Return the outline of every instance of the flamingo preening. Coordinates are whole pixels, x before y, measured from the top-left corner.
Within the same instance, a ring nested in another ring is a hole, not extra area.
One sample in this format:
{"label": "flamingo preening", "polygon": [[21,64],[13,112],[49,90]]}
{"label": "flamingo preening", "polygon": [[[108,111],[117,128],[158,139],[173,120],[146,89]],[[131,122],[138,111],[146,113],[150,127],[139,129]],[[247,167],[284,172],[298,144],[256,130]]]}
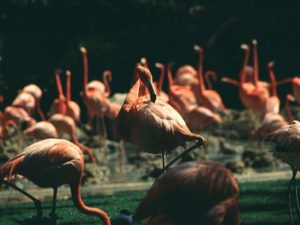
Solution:
{"label": "flamingo preening", "polygon": [[57,190],[59,186],[66,184],[70,186],[74,206],[81,212],[88,215],[96,216],[106,225],[111,225],[110,220],[107,214],[103,210],[86,206],[83,201],[80,192],[80,187],[84,166],[84,158],[80,149],[74,144],[66,140],[58,139],[45,139],[29,146],[22,152],[13,158],[0,165],[0,183],[4,182],[13,188],[17,190],[29,198],[34,202],[37,212],[37,216],[38,220],[42,220],[42,211],[41,202],[33,196],[9,182],[12,176],[16,174],[22,175],[37,185],[44,188],[53,188],[53,198],[52,202],[51,219],[55,221],[58,218],[55,213]]}
{"label": "flamingo preening", "polygon": [[[199,146],[203,145],[204,139],[202,136],[192,133],[188,128],[179,113],[167,103],[160,101],[156,98],[156,94],[153,87],[152,73],[146,67],[138,66],[137,69],[138,76],[135,82],[129,91],[125,99],[116,121],[116,129],[120,137],[127,141],[137,145],[139,149],[153,154],[162,153],[162,162],[164,170],[167,167],[165,161],[165,153],[173,150],[179,146],[185,146],[185,141],[192,141],[198,143],[195,145]],[[150,94],[140,94],[141,82],[146,86]]]}

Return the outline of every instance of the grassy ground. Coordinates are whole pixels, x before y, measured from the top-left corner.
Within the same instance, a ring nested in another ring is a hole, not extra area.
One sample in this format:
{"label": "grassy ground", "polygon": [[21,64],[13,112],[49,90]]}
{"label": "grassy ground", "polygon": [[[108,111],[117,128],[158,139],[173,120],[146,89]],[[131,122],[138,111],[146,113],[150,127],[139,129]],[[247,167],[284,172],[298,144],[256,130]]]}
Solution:
{"label": "grassy ground", "polygon": [[[287,225],[289,221],[288,216],[288,210],[285,196],[286,196],[287,181],[272,181],[270,182],[248,183],[241,183],[241,190],[240,202],[241,214],[241,225]],[[145,192],[143,191],[136,191],[132,192],[124,192],[109,196],[83,196],[85,201],[88,205],[101,208],[106,211],[111,216],[117,215],[119,210],[125,208],[133,211],[137,205],[140,199],[144,196]],[[18,204],[0,205],[0,225],[10,225],[25,224],[21,222],[35,215],[35,211],[33,205],[29,203],[24,203],[22,204]],[[70,200],[60,201],[57,204],[57,214],[63,218],[60,224],[71,225],[100,224],[97,218],[86,216],[77,211],[73,206]],[[43,201],[44,216],[49,213],[51,206],[50,201]]]}

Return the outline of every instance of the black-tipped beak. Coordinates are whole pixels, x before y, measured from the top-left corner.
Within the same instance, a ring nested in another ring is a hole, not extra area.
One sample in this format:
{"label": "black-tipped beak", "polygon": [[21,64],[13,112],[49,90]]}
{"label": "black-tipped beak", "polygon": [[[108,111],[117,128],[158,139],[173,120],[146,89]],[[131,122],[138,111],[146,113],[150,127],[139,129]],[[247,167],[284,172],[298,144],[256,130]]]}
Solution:
{"label": "black-tipped beak", "polygon": [[152,94],[150,95],[151,99],[151,102],[155,103],[157,97],[156,94]]}

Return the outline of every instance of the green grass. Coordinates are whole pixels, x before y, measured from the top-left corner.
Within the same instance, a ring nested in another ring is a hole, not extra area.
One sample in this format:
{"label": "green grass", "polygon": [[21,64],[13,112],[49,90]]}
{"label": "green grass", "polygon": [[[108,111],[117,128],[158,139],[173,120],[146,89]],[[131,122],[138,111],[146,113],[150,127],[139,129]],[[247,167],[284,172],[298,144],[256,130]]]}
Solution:
{"label": "green grass", "polygon": [[[248,183],[241,183],[240,207],[241,211],[241,225],[287,225],[289,221],[288,216],[288,209],[286,201],[286,195],[287,181],[274,181],[270,182]],[[133,211],[141,198],[145,195],[145,191],[136,191],[134,192],[124,192],[116,194],[112,196],[83,196],[85,202],[88,205],[101,208],[107,212],[111,216],[116,216],[119,210],[125,208]],[[35,215],[35,210],[32,204],[28,203],[18,204],[0,205],[0,225],[15,225],[19,224],[27,218],[29,218]],[[57,202],[57,215],[63,217],[63,220],[59,223],[62,225],[87,225],[100,224],[98,219],[94,217],[84,215],[74,208],[71,200],[60,201]],[[49,214],[51,207],[51,201],[44,201],[43,204],[44,216]]]}

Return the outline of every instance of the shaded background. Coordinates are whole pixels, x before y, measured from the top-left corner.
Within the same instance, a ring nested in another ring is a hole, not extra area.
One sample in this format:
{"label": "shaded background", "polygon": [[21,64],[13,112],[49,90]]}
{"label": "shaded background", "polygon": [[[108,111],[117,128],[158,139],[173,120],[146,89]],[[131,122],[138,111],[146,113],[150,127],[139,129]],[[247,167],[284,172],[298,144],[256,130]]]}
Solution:
{"label": "shaded background", "polygon": [[[159,71],[153,67],[153,62],[176,62],[176,68],[184,64],[197,65],[197,55],[191,47],[197,43],[205,49],[204,69],[214,69],[220,77],[224,75],[237,78],[243,55],[239,47],[242,42],[250,44],[253,37],[259,41],[260,78],[267,81],[266,64],[269,60],[275,60],[276,64],[274,68],[278,79],[295,75],[300,73],[300,1],[274,1],[270,2],[258,0],[241,1],[237,0],[216,0],[190,1],[168,0],[164,1],[154,0],[129,0],[125,1],[109,0],[2,0],[0,6],[0,91],[6,98],[4,105],[9,104],[16,95],[16,91],[29,83],[38,84],[43,90],[42,107],[46,112],[56,94],[53,72],[57,67],[63,70],[70,69],[73,75],[72,80],[73,91],[72,98],[82,103],[79,93],[82,88],[82,61],[79,47],[82,45],[88,48],[90,79],[101,79],[103,70],[108,69],[113,71],[112,92],[128,92],[131,78],[136,61],[143,56],[147,57],[153,73],[156,77]],[[217,82],[214,86],[221,94],[227,107],[241,108],[237,88]],[[279,94],[283,98],[286,92],[290,90],[290,85],[279,88]]]}

